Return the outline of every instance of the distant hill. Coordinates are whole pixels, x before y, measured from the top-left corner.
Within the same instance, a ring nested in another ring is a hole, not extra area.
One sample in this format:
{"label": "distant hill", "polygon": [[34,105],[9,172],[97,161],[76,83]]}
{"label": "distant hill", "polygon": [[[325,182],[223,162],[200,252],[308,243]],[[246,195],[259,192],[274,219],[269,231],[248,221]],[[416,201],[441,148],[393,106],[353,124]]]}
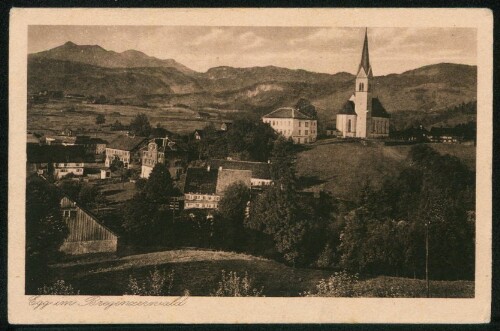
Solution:
{"label": "distant hill", "polygon": [[31,58],[39,58],[78,62],[108,68],[123,68],[146,67],[172,67],[182,72],[192,72],[192,70],[172,59],[164,59],[164,60],[149,56],[139,51],[133,50],[128,50],[120,53],[106,50],[98,45],[78,45],[70,41],[64,44],[49,50],[28,55]]}
{"label": "distant hill", "polygon": [[[347,73],[327,74],[269,66],[245,68],[223,67],[212,68],[203,73],[193,71],[174,60],[161,60],[136,51],[128,51],[121,53],[105,50],[99,46],[80,46],[69,42],[51,50],[29,55],[28,64],[28,92],[36,92],[42,90],[62,90],[66,93],[93,95],[103,94],[109,98],[132,99],[153,104],[180,103],[194,107],[207,107],[253,111],[261,114],[272,110],[277,107],[294,105],[300,98],[308,98],[317,108],[320,119],[324,122],[332,122],[338,112],[354,90],[354,75]],[[477,87],[477,67],[467,65],[443,63],[418,68],[403,73],[374,77],[374,95],[378,97],[390,113],[409,112],[439,112],[449,107],[476,99]]]}

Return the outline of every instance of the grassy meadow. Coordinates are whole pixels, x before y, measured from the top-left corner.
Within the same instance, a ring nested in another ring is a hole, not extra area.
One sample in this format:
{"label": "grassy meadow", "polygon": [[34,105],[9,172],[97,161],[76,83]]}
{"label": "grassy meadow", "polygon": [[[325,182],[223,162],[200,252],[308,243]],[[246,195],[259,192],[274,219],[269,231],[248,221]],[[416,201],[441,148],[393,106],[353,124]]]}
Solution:
{"label": "grassy meadow", "polygon": [[28,110],[28,131],[32,131],[53,134],[58,132],[66,128],[79,129],[103,138],[109,138],[108,135],[116,135],[116,133],[109,132],[109,128],[99,126],[95,124],[95,117],[99,114],[104,114],[106,119],[105,125],[109,125],[118,121],[125,125],[129,124],[136,115],[140,113],[146,114],[152,126],[155,127],[159,124],[163,127],[173,132],[183,134],[192,132],[196,129],[203,129],[211,120],[216,121],[219,113],[214,110],[208,110],[212,115],[210,120],[204,120],[198,118],[198,113],[191,109],[166,105],[150,107],[146,107],[126,105],[106,105],[73,103],[65,101],[36,105]]}
{"label": "grassy meadow", "polygon": [[[236,272],[243,277],[246,271],[253,282],[253,288],[262,288],[264,296],[298,296],[307,291],[313,291],[319,281],[332,275],[334,271],[290,267],[275,261],[240,253],[191,249],[185,248],[119,257],[110,255],[102,255],[82,257],[70,257],[67,261],[49,267],[54,279],[62,279],[69,283],[83,295],[121,295],[127,287],[129,277],[132,276],[141,281],[145,280],[156,267],[159,271],[174,272],[172,295],[182,295],[186,289],[194,296],[208,296],[215,291],[220,280],[222,270]],[[355,286],[356,295],[366,297],[425,297],[425,280],[382,276],[377,278],[362,279]],[[431,297],[474,297],[474,281],[431,281]]]}
{"label": "grassy meadow", "polygon": [[[346,200],[351,200],[359,195],[361,189],[365,183],[378,189],[389,176],[397,176],[402,168],[409,165],[407,157],[412,145],[390,146],[385,146],[382,142],[370,141],[365,144],[355,141],[345,141],[341,139],[332,138],[318,141],[314,144],[305,147],[297,156],[297,174],[304,189],[309,190],[315,188],[321,188],[331,192],[336,197]],[[471,168],[475,168],[475,155],[476,147],[458,144],[428,144],[442,154],[448,154],[460,158]]]}

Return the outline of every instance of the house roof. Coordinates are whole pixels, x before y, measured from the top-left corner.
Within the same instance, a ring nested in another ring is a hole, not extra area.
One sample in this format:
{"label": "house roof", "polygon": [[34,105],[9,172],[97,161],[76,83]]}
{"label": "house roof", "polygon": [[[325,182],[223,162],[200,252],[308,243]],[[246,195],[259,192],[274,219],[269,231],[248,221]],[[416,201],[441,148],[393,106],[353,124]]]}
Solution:
{"label": "house roof", "polygon": [[223,169],[219,169],[218,174],[216,190],[216,194],[223,194],[227,187],[234,183],[241,182],[249,188],[251,187],[251,183],[252,173],[250,170],[245,170]]}
{"label": "house roof", "polygon": [[299,111],[298,109],[290,107],[283,107],[275,110],[270,113],[263,116],[263,118],[283,118],[302,119],[314,119]]}
{"label": "house roof", "polygon": [[128,151],[132,151],[138,148],[144,143],[146,142],[147,138],[138,136],[132,136],[122,135],[120,136],[119,136],[109,143],[107,147],[109,148]]}
{"label": "house roof", "polygon": [[213,168],[218,169],[222,166],[222,169],[243,170],[249,170],[252,174],[252,178],[267,179],[271,179],[270,164],[263,162],[240,161],[234,160],[229,160],[215,159],[209,161],[208,164]]}
{"label": "house roof", "polygon": [[184,193],[214,194],[216,193],[217,180],[218,174],[218,169],[213,169],[207,170],[207,168],[188,168],[186,173],[186,177],[184,187]]}
{"label": "house roof", "polygon": [[436,127],[432,127],[430,131],[430,135],[433,136],[441,136],[445,135],[450,136],[459,136],[460,134],[459,130],[455,129],[457,128]]}
{"label": "house roof", "polygon": [[81,146],[74,146],[52,145],[41,145],[27,144],[27,163],[55,163],[62,162],[60,163],[77,162],[85,162],[85,149]]}
{"label": "house roof", "polygon": [[74,143],[78,145],[81,144],[107,144],[107,141],[104,140],[100,138],[85,136],[77,136],[75,141]]}

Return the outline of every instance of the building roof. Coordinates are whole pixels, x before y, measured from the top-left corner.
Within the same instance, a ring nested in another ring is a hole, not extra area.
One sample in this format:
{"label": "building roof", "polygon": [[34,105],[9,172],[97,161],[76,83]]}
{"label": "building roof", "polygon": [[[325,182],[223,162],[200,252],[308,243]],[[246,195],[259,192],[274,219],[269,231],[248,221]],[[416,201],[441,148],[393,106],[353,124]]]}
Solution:
{"label": "building roof", "polygon": [[385,109],[378,98],[372,98],[372,117],[379,117],[386,118],[390,118],[390,115]]}
{"label": "building roof", "polygon": [[204,167],[205,168],[188,168],[186,173],[186,177],[184,187],[184,193],[214,194],[216,193],[217,180],[218,174],[218,169],[212,169],[208,170]]}
{"label": "building roof", "polygon": [[140,147],[141,147],[142,144],[146,142],[147,138],[138,136],[134,136],[123,135],[119,136],[109,143],[107,147],[109,148],[128,151],[132,151]]}
{"label": "building roof", "polygon": [[459,130],[455,128],[439,127],[432,127],[430,131],[430,135],[433,136],[458,136],[460,135],[460,131]]}
{"label": "building roof", "polygon": [[75,142],[73,142],[77,145],[82,144],[107,144],[107,141],[104,140],[100,138],[85,136],[77,136]]}
{"label": "building roof", "polygon": [[260,162],[243,161],[229,160],[215,159],[208,162],[211,168],[220,169],[218,168],[222,167],[222,169],[243,170],[249,170],[252,174],[252,178],[265,179],[271,179],[270,163]]}
{"label": "building roof", "polygon": [[305,119],[312,120],[314,119],[310,117],[299,111],[298,109],[290,107],[283,107],[275,110],[270,113],[263,116],[263,118],[282,118],[301,119]]}
{"label": "building roof", "polygon": [[27,144],[27,163],[62,163],[85,162],[85,149],[81,146],[74,146],[52,145],[43,145]]}
{"label": "building roof", "polygon": [[[390,118],[390,115],[385,109],[378,98],[372,98],[372,117],[375,117]],[[344,105],[341,110],[338,114],[343,115],[357,115],[355,111],[355,105],[354,101],[350,100],[349,99]]]}
{"label": "building roof", "polygon": [[353,101],[349,100],[344,105],[341,110],[338,114],[347,115],[356,115],[355,109],[355,105]]}
{"label": "building roof", "polygon": [[38,144],[40,143],[40,139],[33,134],[32,133],[28,133],[27,136],[27,143],[30,144]]}
{"label": "building roof", "polygon": [[216,191],[217,194],[223,194],[227,187],[234,183],[241,182],[249,188],[251,187],[251,183],[252,173],[250,170],[245,170],[223,169],[219,169],[218,172]]}

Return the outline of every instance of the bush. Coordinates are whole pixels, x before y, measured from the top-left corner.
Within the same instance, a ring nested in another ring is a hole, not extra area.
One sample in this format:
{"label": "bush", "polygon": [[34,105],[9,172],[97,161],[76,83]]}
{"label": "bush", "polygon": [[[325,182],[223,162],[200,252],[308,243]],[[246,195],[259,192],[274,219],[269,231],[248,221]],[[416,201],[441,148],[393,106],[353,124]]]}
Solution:
{"label": "bush", "polygon": [[166,274],[165,271],[161,272],[155,267],[154,271],[150,271],[149,276],[145,280],[141,282],[130,274],[126,294],[130,295],[153,296],[166,296],[170,295],[173,286],[174,276],[174,270],[170,271],[170,273]]}
{"label": "bush", "polygon": [[218,287],[210,296],[226,297],[262,297],[263,287],[259,290],[252,287],[253,280],[250,278],[246,272],[244,278],[238,277],[237,273],[231,271],[227,274],[223,269],[222,272],[222,278],[219,283]]}
{"label": "bush", "polygon": [[78,295],[79,291],[74,289],[71,284],[67,284],[64,280],[58,280],[51,285],[48,285],[50,286],[45,285],[41,288],[38,288],[38,294],[41,295]]}
{"label": "bush", "polygon": [[306,296],[329,297],[352,297],[356,296],[355,286],[358,284],[358,274],[351,275],[345,271],[340,272],[336,272],[331,276],[327,279],[320,280],[316,287],[316,292],[307,292],[303,294]]}

